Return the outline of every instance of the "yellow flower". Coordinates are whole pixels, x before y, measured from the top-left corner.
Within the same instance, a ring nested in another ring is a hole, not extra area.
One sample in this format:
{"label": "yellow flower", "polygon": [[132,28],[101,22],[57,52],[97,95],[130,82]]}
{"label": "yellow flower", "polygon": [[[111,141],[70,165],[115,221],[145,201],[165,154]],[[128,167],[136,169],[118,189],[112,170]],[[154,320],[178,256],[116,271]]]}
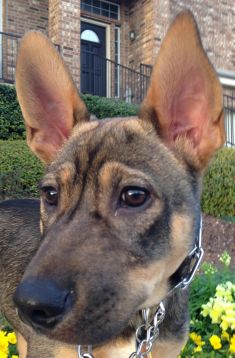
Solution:
{"label": "yellow flower", "polygon": [[212,335],[209,340],[211,345],[212,346],[214,350],[218,350],[222,347],[221,343],[221,339],[216,335]]}
{"label": "yellow flower", "polygon": [[220,256],[219,257],[219,261],[223,263],[226,267],[229,267],[230,265],[231,260],[231,256],[229,255],[227,251],[224,251],[222,255]]}
{"label": "yellow flower", "polygon": [[230,338],[229,334],[225,331],[222,331],[221,335],[221,339],[229,342]]}
{"label": "yellow flower", "polygon": [[1,347],[0,349],[0,358],[8,358],[8,352],[7,351],[5,352],[1,351]]}
{"label": "yellow flower", "polygon": [[10,358],[19,358],[19,356],[17,355],[12,355],[12,357]]}
{"label": "yellow flower", "polygon": [[7,333],[4,331],[0,331],[0,358],[7,358],[8,354],[8,344]]}
{"label": "yellow flower", "polygon": [[235,335],[234,333],[230,341],[229,351],[232,353],[235,353]]}
{"label": "yellow flower", "polygon": [[196,345],[201,347],[202,346],[206,343],[203,341],[202,340],[201,336],[196,333],[197,332],[192,332],[191,334],[190,332],[190,337],[191,339]]}
{"label": "yellow flower", "polygon": [[16,336],[14,332],[10,332],[12,333],[8,333],[7,338],[8,338],[8,342],[11,344],[16,344],[17,341]]}
{"label": "yellow flower", "polygon": [[195,354],[197,352],[201,352],[202,351],[202,347],[200,346],[198,346],[195,348],[194,349]]}

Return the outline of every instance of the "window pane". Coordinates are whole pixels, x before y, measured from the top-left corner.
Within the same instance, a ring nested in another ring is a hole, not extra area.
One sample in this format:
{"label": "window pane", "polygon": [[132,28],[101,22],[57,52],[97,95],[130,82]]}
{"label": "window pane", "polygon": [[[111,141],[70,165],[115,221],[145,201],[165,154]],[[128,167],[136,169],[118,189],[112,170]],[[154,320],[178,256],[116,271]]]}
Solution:
{"label": "window pane", "polygon": [[118,7],[115,5],[111,5],[110,3],[110,10],[117,13],[118,11]]}
{"label": "window pane", "polygon": [[83,10],[91,12],[91,6],[89,5],[83,4],[85,5],[82,5]]}
{"label": "window pane", "polygon": [[118,14],[116,13],[110,12],[110,18],[117,19],[118,19]]}
{"label": "window pane", "polygon": [[97,35],[94,31],[90,30],[86,29],[88,30],[84,30],[81,35],[81,39],[84,40],[97,43],[100,43],[99,37]]}
{"label": "window pane", "polygon": [[119,17],[119,5],[112,4],[106,1],[98,0],[81,0],[81,9],[88,11],[88,12],[104,16],[110,18],[114,19],[118,19]]}
{"label": "window pane", "polygon": [[103,1],[101,5],[102,9],[109,10],[109,4],[104,2]]}
{"label": "window pane", "polygon": [[109,17],[109,12],[105,10],[102,10],[102,16]]}
{"label": "window pane", "polygon": [[94,7],[93,8],[93,13],[96,14],[100,15],[100,8]]}
{"label": "window pane", "polygon": [[99,7],[100,9],[101,3],[100,5],[100,1],[96,0],[93,0],[93,4],[95,7]]}

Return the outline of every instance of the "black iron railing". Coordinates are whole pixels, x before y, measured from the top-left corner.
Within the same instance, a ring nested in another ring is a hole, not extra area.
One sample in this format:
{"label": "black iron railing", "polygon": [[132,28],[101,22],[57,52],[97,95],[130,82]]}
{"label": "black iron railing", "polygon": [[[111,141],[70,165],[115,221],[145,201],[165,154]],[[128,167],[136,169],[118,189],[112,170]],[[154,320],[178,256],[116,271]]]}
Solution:
{"label": "black iron railing", "polygon": [[147,91],[150,77],[144,74],[117,63],[108,59],[87,51],[82,53],[81,64],[81,93],[89,93],[95,95],[120,99],[130,103],[141,103]]}
{"label": "black iron railing", "polygon": [[21,36],[9,33],[1,32],[0,33],[0,80],[1,80],[7,83],[14,83],[15,78],[15,74],[16,58],[18,50],[19,45],[19,41]]}
{"label": "black iron railing", "polygon": [[[12,34],[13,33],[0,32],[0,79],[2,82],[9,83],[14,83],[15,79],[16,58],[18,51],[20,41],[21,37],[20,35]],[[60,52],[60,46],[56,44],[57,45],[55,45],[59,52]]]}

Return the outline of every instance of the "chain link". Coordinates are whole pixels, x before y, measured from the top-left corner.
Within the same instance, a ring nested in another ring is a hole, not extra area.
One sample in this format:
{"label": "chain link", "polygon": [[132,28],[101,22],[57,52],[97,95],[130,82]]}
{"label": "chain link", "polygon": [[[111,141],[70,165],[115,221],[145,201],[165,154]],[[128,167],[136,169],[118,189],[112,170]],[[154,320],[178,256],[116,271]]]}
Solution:
{"label": "chain link", "polygon": [[[94,356],[92,354],[92,346],[88,345],[88,347],[87,345],[85,350],[84,351],[84,347],[80,345],[78,347],[78,358],[94,358]],[[87,352],[85,351],[86,349],[87,351]]]}
{"label": "chain link", "polygon": [[140,325],[136,330],[136,352],[132,353],[129,358],[147,358],[152,349],[153,344],[159,336],[159,329],[158,327],[162,322],[165,316],[165,308],[162,301],[159,305],[152,321],[150,321],[150,310],[148,309],[142,310],[142,316],[144,324]]}

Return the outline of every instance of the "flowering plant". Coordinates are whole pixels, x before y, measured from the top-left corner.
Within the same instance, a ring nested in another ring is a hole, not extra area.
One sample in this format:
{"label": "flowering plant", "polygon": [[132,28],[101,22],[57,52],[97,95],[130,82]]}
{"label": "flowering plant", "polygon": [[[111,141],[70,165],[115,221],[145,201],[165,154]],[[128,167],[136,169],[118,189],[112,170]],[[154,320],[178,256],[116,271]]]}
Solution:
{"label": "flowering plant", "polygon": [[0,330],[0,358],[18,358],[16,347],[16,336],[14,332],[9,331],[2,329],[4,330]]}
{"label": "flowering plant", "polygon": [[202,266],[201,273],[195,278],[190,291],[190,308],[191,318],[189,339],[181,354],[181,358],[202,357],[216,357],[230,358],[235,357],[235,276],[230,267],[230,263],[231,259],[228,253],[224,252],[219,259],[223,266],[218,270],[214,265],[206,263]]}

